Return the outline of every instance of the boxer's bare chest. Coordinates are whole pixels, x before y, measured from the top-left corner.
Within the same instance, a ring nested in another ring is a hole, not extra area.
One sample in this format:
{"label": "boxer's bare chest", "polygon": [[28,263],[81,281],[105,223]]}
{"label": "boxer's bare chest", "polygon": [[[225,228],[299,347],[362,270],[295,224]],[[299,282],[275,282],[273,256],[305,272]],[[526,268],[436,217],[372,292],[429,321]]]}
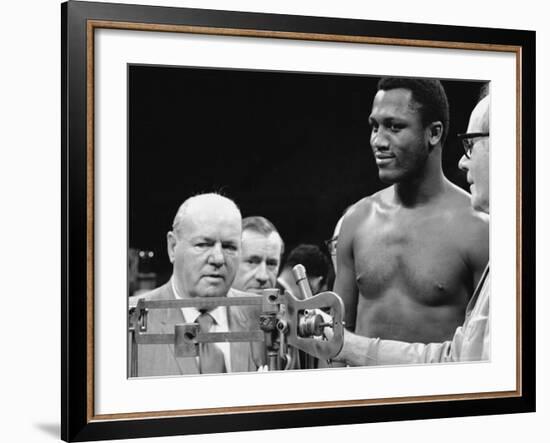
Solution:
{"label": "boxer's bare chest", "polygon": [[457,296],[463,298],[463,294],[469,281],[468,269],[459,249],[459,242],[453,230],[454,224],[458,222],[447,211],[427,210],[406,210],[401,209],[393,211],[372,211],[359,225],[353,240],[353,250],[355,273],[360,294],[364,297],[373,301],[401,294],[412,299],[421,305],[436,306],[454,304],[453,297]]}

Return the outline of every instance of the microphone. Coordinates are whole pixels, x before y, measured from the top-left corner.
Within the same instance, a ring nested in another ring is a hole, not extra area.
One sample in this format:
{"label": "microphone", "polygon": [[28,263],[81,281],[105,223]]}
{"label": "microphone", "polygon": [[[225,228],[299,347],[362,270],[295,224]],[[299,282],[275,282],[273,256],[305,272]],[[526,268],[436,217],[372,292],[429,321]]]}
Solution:
{"label": "microphone", "polygon": [[293,267],[292,271],[296,282],[302,294],[304,300],[311,298],[313,295],[310,288],[309,283],[307,279],[306,270],[302,264],[298,264]]}

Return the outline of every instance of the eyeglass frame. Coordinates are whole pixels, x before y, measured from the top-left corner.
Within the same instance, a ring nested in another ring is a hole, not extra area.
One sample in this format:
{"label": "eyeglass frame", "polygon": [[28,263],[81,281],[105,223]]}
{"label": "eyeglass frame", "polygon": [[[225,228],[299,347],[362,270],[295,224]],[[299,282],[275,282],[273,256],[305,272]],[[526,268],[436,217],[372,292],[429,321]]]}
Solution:
{"label": "eyeglass frame", "polygon": [[466,158],[469,159],[471,158],[471,153],[473,149],[474,144],[472,141],[473,138],[489,137],[490,133],[488,132],[475,132],[471,133],[461,133],[457,134],[457,138],[462,144]]}

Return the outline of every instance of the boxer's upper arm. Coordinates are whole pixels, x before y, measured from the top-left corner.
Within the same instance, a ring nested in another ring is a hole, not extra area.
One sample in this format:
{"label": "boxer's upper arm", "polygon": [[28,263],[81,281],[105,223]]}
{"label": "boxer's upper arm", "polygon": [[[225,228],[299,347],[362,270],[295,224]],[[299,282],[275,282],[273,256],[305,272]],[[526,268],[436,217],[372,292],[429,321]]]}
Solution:
{"label": "boxer's upper arm", "polygon": [[346,217],[343,222],[339,236],[337,246],[337,269],[334,290],[343,300],[345,308],[345,316],[346,328],[352,331],[355,329],[355,325],[358,295],[353,254],[353,236],[355,229],[352,217]]}

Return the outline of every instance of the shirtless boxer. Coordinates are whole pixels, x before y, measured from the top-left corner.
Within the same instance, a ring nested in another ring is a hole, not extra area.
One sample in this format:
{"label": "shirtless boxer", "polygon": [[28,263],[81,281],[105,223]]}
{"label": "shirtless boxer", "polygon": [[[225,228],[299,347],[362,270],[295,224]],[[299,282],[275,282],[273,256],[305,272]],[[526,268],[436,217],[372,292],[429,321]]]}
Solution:
{"label": "shirtless boxer", "polygon": [[363,336],[423,343],[447,341],[463,322],[467,303],[488,261],[488,218],[472,209],[469,195],[444,177],[441,164],[442,148],[448,132],[449,114],[447,98],[441,83],[436,80],[401,78],[386,78],[379,82],[369,119],[372,130],[370,141],[381,181],[392,185],[359,201],[346,213],[339,236],[337,253],[338,267],[334,291],[343,297],[345,303],[347,328]]}

